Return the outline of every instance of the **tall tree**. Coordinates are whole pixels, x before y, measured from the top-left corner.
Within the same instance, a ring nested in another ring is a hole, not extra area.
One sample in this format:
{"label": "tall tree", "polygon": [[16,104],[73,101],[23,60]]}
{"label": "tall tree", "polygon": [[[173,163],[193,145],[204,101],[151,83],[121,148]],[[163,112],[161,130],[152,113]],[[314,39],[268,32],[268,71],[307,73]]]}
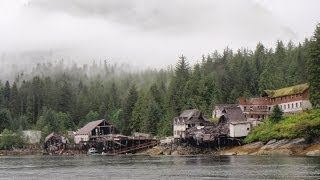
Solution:
{"label": "tall tree", "polygon": [[132,118],[132,113],[138,98],[138,93],[137,89],[135,85],[132,85],[130,89],[127,97],[124,103],[124,108],[123,114],[124,112],[124,121],[123,125],[124,125],[122,132],[126,135],[130,135],[132,131],[132,130],[130,126]]}
{"label": "tall tree", "polygon": [[316,27],[314,34],[311,40],[310,55],[308,62],[309,81],[310,83],[310,99],[313,105],[313,106],[318,107],[320,106],[320,25],[319,23]]}
{"label": "tall tree", "polygon": [[10,107],[10,93],[11,93],[10,89],[10,85],[9,81],[6,81],[4,89],[4,94],[5,108],[9,109]]}

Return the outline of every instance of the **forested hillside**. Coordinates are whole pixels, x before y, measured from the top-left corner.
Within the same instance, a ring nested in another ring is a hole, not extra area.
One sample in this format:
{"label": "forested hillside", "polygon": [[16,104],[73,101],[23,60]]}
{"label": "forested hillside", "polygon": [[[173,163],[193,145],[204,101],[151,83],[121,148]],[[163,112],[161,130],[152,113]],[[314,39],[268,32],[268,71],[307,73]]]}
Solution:
{"label": "forested hillside", "polygon": [[63,133],[67,130],[75,130],[90,121],[103,118],[112,121],[122,133],[141,132],[151,133],[155,135],[167,135],[171,134],[172,119],[185,109],[197,108],[203,111],[209,118],[213,105],[219,103],[236,103],[239,96],[251,97],[258,96],[263,89],[273,89],[308,82],[307,61],[312,41],[306,39],[302,44],[285,43],[279,40],[274,49],[265,47],[262,43],[258,43],[255,49],[240,49],[236,51],[227,48],[222,52],[215,51],[211,54],[206,55],[193,66],[189,65],[187,57],[182,56],[178,59],[175,67],[161,70],[147,70],[132,72],[122,70],[121,66],[115,66],[106,62],[98,64],[65,66],[63,62],[38,64],[30,74],[19,73],[13,82],[5,81],[0,82],[0,132],[7,128],[15,131],[29,128],[42,130],[45,135],[52,131]]}

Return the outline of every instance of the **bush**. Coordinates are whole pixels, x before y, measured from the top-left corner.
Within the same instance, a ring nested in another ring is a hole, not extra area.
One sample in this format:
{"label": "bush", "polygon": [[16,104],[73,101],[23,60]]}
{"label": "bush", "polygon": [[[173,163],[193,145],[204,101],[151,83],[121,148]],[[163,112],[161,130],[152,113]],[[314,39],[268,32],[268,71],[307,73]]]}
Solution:
{"label": "bush", "polygon": [[0,148],[5,149],[11,149],[13,147],[21,147],[23,146],[22,133],[20,132],[14,133],[10,130],[6,129],[4,129],[0,138]]}
{"label": "bush", "polygon": [[265,120],[264,123],[254,128],[244,140],[245,143],[250,143],[255,141],[259,141],[266,142],[272,139],[285,139],[302,138],[300,137],[306,138],[307,141],[311,142],[315,138],[320,137],[320,109],[316,109],[301,113],[296,115],[292,115],[286,116],[280,121],[276,123],[270,119]]}

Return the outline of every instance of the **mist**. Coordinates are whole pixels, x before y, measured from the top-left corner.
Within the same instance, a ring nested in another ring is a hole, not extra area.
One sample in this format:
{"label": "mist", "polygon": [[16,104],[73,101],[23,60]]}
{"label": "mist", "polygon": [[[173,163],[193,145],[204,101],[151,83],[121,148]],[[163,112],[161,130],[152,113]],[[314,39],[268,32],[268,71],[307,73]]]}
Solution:
{"label": "mist", "polygon": [[235,0],[226,1],[220,0],[215,1],[207,0],[198,1],[190,0],[139,0],[135,1],[125,0],[93,0],[89,1],[83,0],[57,0],[53,1],[47,0],[24,0],[10,1],[0,0],[0,37],[1,69],[5,69],[13,64],[24,67],[41,62],[55,61],[63,59],[67,62],[76,62],[80,64],[106,60],[111,63],[126,63],[138,68],[162,68],[175,63],[180,55],[184,54],[191,63],[198,62],[203,54],[211,53],[215,50],[221,50],[226,47],[237,49],[242,47],[253,49],[259,41],[268,47],[272,47],[277,40],[300,42],[305,38],[310,37],[317,21],[319,21],[320,13],[316,8],[320,5],[319,1],[307,1],[297,0],[293,1]]}

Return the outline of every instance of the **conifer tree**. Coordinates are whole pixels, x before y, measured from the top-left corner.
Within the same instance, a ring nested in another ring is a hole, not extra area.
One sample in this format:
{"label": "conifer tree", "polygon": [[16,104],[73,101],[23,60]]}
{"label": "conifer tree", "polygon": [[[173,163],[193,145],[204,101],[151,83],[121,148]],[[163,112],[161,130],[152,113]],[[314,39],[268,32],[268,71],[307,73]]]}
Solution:
{"label": "conifer tree", "polygon": [[132,117],[132,113],[138,98],[138,94],[137,89],[135,85],[132,85],[130,89],[127,97],[125,101],[124,102],[123,111],[124,117],[123,122],[123,127],[122,132],[126,135],[130,135],[132,131],[131,126],[130,128]]}
{"label": "conifer tree", "polygon": [[274,122],[279,122],[282,118],[283,113],[279,106],[277,105],[276,104],[273,108],[272,115],[271,113],[270,119]]}
{"label": "conifer tree", "polygon": [[316,107],[320,107],[320,24],[318,24],[316,28],[313,36],[311,42],[310,52],[310,56],[308,62],[308,68],[310,87],[310,99],[312,104]]}

